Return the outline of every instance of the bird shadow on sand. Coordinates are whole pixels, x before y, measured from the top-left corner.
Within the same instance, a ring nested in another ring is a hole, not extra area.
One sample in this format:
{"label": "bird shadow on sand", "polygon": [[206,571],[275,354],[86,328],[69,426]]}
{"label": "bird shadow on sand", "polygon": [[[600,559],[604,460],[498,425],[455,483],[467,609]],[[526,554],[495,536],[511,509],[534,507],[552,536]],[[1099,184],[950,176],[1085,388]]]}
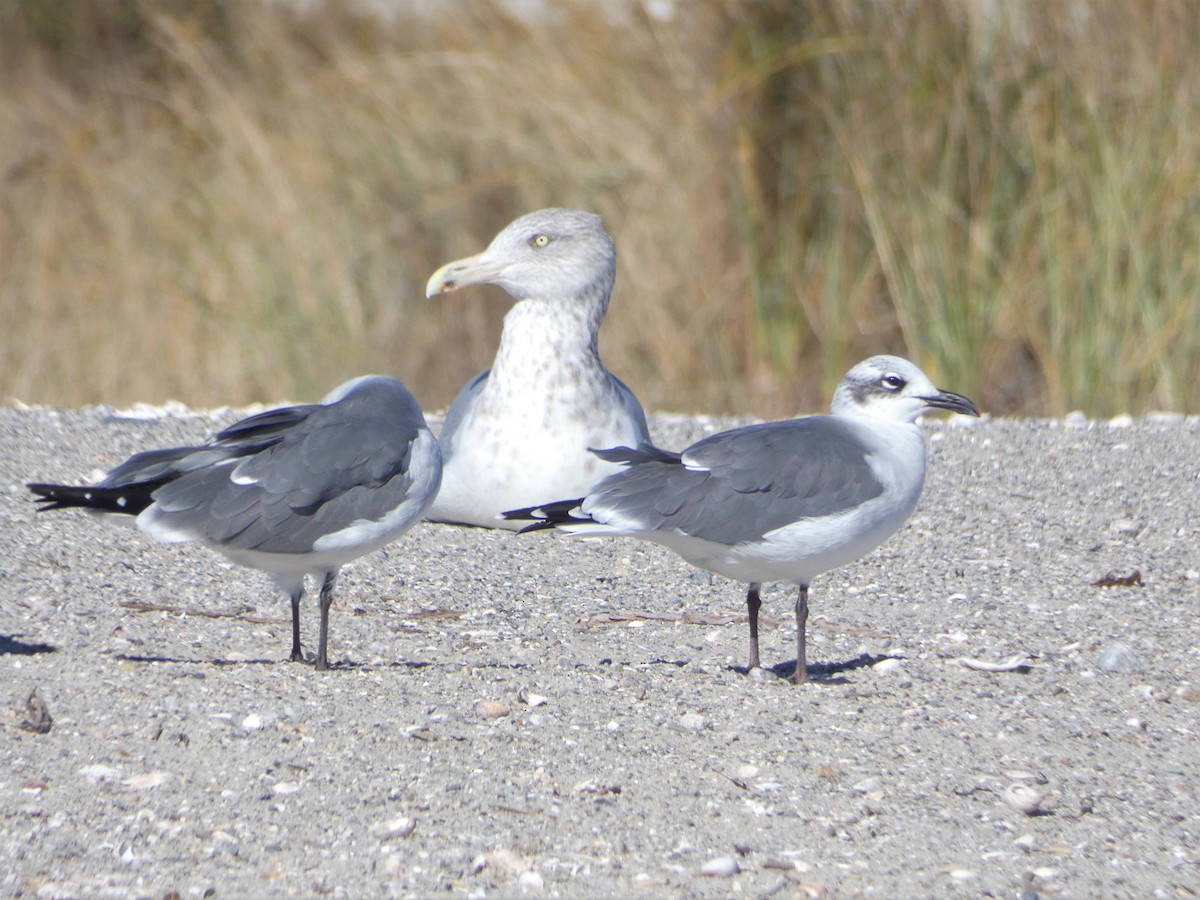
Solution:
{"label": "bird shadow on sand", "polygon": [[8,635],[0,634],[0,656],[6,655],[29,656],[57,652],[57,647],[43,643],[29,643],[19,640],[20,635]]}
{"label": "bird shadow on sand", "polygon": [[[856,658],[842,662],[808,664],[807,673],[812,684],[837,685],[850,683],[845,674],[859,669],[870,668],[887,659],[902,658],[881,654],[862,654]],[[795,661],[776,664],[768,669],[777,677],[791,680],[796,668]],[[732,667],[737,671],[748,674],[746,667]]]}
{"label": "bird shadow on sand", "polygon": [[[163,663],[224,668],[243,666],[275,666],[293,668],[297,671],[309,670],[316,671],[310,658],[298,663],[286,658],[270,658],[236,659],[175,657],[163,655],[125,654],[111,654],[117,660],[138,663]],[[327,671],[331,672],[346,671],[378,671],[394,669],[423,669],[439,665],[432,662],[416,660],[402,660],[386,663],[364,663],[346,660],[331,663]],[[472,668],[523,668],[523,663],[496,663],[486,665],[474,664]]]}

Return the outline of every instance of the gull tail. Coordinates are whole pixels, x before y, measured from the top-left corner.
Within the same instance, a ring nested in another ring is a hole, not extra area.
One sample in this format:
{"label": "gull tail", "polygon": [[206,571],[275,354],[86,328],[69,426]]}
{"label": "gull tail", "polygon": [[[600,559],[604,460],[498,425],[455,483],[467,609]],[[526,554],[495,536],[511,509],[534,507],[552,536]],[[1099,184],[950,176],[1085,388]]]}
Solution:
{"label": "gull tail", "polygon": [[136,516],[153,502],[152,492],[161,486],[161,481],[116,487],[76,486],[42,483],[30,483],[26,486],[35,494],[39,512],[70,508],[81,508],[97,512]]}
{"label": "gull tail", "polygon": [[584,498],[578,498],[571,500],[558,501],[531,507],[507,511],[501,514],[505,520],[522,521],[529,521],[532,523],[519,530],[520,534],[559,527],[592,523],[591,517],[583,514],[580,508]]}

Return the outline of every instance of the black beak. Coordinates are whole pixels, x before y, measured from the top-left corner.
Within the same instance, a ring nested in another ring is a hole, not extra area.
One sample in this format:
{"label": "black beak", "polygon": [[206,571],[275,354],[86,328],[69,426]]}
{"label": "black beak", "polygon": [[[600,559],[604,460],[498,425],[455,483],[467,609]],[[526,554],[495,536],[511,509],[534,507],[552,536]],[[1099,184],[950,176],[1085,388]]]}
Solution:
{"label": "black beak", "polygon": [[936,395],[922,398],[929,407],[943,409],[969,416],[979,417],[981,413],[976,404],[968,398],[962,395],[948,391],[939,391]]}

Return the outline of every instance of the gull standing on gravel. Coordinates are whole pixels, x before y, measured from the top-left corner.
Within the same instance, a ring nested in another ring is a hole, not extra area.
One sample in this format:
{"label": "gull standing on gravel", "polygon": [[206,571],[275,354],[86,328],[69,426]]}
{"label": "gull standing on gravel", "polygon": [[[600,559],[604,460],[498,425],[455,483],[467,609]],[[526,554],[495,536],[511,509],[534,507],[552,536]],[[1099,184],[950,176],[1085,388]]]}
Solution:
{"label": "gull standing on gravel", "polygon": [[42,510],[78,507],[102,513],[134,516],[137,527],[162,542],[198,541],[239,564],[268,572],[290,597],[292,613],[292,660],[301,661],[299,610],[306,574],[321,580],[319,645],[314,667],[327,669],[328,616],[340,567],[398,538],[422,517],[436,493],[441,479],[441,451],[412,393],[396,378],[374,375],[353,379],[332,391],[320,404],[285,407],[254,415],[225,428],[203,445],[144,451],[119,465],[94,487],[30,483]]}
{"label": "gull standing on gravel", "polygon": [[694,565],[750,584],[747,597],[750,638],[749,668],[759,667],[758,621],[761,583],[785,579],[800,586],[795,606],[797,659],[793,682],[807,682],[805,637],[809,584],[815,576],[863,557],[896,532],[912,514],[922,489],[926,465],[924,438],[915,420],[929,407],[978,417],[977,405],[963,396],[936,388],[917,366],[899,357],[875,356],[855,366],[835,389],[831,414],[749,426],[716,434],[676,453],[645,445],[596,451],[603,458],[626,467],[594,487],[585,497],[506,513],[514,521],[536,520],[523,531],[558,528],[571,534],[629,536],[661,543]]}
{"label": "gull standing on gravel", "polygon": [[589,448],[649,443],[645,413],[631,390],[603,367],[598,350],[598,333],[607,309],[616,274],[616,248],[598,215],[567,209],[546,209],[520,217],[500,232],[483,253],[444,265],[430,277],[426,292],[429,298],[476,284],[497,284],[517,301],[506,317],[493,367],[469,381],[452,404],[439,437],[446,462],[441,490],[427,517],[436,521],[514,529],[521,527],[500,518],[504,511],[583,493],[619,467],[589,452]]}

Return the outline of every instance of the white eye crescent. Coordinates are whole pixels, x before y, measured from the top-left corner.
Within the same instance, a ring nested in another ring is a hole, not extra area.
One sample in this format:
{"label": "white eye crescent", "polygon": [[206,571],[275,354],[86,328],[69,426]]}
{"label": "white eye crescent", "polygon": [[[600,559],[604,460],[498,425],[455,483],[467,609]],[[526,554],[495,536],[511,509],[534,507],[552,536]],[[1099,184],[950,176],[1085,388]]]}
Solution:
{"label": "white eye crescent", "polygon": [[906,385],[906,381],[900,376],[893,374],[887,374],[881,380],[883,386],[889,390],[895,392],[902,390]]}

